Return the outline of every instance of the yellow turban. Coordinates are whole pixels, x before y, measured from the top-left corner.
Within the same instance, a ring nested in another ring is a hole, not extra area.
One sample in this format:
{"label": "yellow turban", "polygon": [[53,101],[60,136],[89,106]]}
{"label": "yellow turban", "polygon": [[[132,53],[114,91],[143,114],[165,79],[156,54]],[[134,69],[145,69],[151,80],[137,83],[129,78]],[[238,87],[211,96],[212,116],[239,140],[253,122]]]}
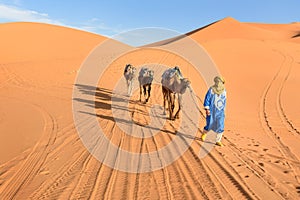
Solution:
{"label": "yellow turban", "polygon": [[215,84],[210,88],[212,88],[214,93],[219,94],[219,95],[222,94],[225,89],[224,83],[225,85],[225,81],[224,77],[218,76],[217,75],[214,79]]}

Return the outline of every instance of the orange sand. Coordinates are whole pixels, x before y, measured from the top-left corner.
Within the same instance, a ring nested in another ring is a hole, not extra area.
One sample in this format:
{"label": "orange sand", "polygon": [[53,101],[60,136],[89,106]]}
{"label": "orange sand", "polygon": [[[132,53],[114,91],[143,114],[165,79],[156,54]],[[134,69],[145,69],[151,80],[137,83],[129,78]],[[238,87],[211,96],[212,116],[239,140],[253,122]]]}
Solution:
{"label": "orange sand", "polygon": [[[63,27],[33,23],[9,23],[0,25],[0,41],[1,45],[0,64],[0,199],[120,199],[231,199],[298,199],[300,191],[300,121],[299,117],[300,113],[298,87],[300,83],[300,47],[299,38],[300,23],[270,24],[242,23],[229,17],[187,34],[206,49],[225,78],[228,97],[226,115],[226,124],[222,148],[216,147],[203,159],[198,158],[197,153],[203,143],[198,138],[202,135],[200,130],[191,146],[182,157],[166,168],[151,173],[131,174],[111,169],[98,161],[86,150],[78,136],[74,125],[72,113],[72,91],[77,73],[84,59],[105,37]],[[115,82],[122,76],[124,65],[129,61],[136,66],[151,61],[172,66],[177,65],[182,66],[183,74],[189,78],[200,102],[203,98],[207,89],[203,81],[187,61],[169,53],[147,48],[124,55],[111,64],[97,84],[99,90],[95,98],[96,105],[95,112],[98,116],[99,126],[102,126],[113,143],[120,144],[121,148],[135,152],[149,152],[170,142],[179,122],[167,122],[165,126],[166,133],[156,135],[153,140],[134,139],[122,133],[118,128],[114,128],[115,122],[111,120],[110,99]],[[147,112],[153,104],[163,104],[159,86],[154,86],[149,104],[145,105],[135,101],[138,95],[136,90],[131,107],[133,120],[140,124],[147,124],[149,119]],[[169,45],[180,45],[185,39],[176,38]],[[82,86],[85,92],[93,92],[91,88]],[[204,126],[204,118],[201,116],[200,127]],[[156,46],[165,44],[159,41]]]}

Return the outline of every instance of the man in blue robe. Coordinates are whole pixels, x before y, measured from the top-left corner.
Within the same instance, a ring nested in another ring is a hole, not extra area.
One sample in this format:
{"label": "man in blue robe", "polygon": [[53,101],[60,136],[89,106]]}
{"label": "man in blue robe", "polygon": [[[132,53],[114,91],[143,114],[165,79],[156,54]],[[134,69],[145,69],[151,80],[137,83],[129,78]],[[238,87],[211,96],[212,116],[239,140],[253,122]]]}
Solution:
{"label": "man in blue robe", "polygon": [[225,82],[224,78],[217,75],[214,79],[215,84],[209,88],[208,92],[206,94],[204,102],[204,106],[206,113],[206,125],[204,128],[204,132],[201,137],[204,142],[208,131],[212,130],[217,133],[216,140],[216,145],[220,146],[224,146],[221,142],[222,137],[224,130],[225,111],[226,101],[226,91],[224,86]]}

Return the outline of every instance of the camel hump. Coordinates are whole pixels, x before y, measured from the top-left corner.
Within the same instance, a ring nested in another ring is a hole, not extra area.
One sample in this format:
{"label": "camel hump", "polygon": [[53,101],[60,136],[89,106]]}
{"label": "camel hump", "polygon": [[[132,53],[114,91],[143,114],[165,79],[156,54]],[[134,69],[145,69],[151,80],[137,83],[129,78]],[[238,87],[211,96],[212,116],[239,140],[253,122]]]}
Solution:
{"label": "camel hump", "polygon": [[154,71],[146,67],[142,67],[139,73],[138,79],[141,84],[141,85],[150,84],[152,83],[154,75]]}
{"label": "camel hump", "polygon": [[147,67],[142,67],[139,74],[139,77],[147,77],[145,76],[149,77],[153,77],[154,73],[155,72]]}
{"label": "camel hump", "polygon": [[139,76],[142,77],[146,76],[149,70],[150,69],[146,67],[142,67],[139,73]]}
{"label": "camel hump", "polygon": [[181,78],[182,80],[183,76],[178,66],[175,66],[177,67],[167,69],[162,75],[162,79],[167,80],[171,79],[174,75],[177,75],[180,80]]}
{"label": "camel hump", "polygon": [[170,78],[172,74],[172,68],[165,70],[163,74],[162,75],[162,79],[166,80]]}

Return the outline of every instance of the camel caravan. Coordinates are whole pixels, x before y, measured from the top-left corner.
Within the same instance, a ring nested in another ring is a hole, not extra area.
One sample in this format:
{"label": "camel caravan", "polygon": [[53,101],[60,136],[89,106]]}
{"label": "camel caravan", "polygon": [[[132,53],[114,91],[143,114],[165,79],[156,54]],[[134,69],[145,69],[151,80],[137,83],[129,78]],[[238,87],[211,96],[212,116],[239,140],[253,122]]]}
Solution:
{"label": "camel caravan", "polygon": [[[161,78],[163,101],[164,115],[168,109],[168,119],[174,120],[179,118],[179,113],[182,107],[182,96],[186,91],[187,88],[190,87],[191,82],[186,78],[184,78],[178,66],[173,67],[175,68],[170,68],[164,71]],[[151,86],[153,79],[154,71],[146,67],[141,67],[138,77],[139,85],[140,92],[139,101],[142,102],[142,93],[145,99],[144,103],[147,103],[149,100],[151,92]],[[130,64],[126,64],[124,71],[124,76],[126,80],[127,86],[127,95],[130,96],[132,92],[132,88],[133,82],[137,75],[136,68]],[[177,96],[178,109],[176,112],[174,111],[176,99]]]}

